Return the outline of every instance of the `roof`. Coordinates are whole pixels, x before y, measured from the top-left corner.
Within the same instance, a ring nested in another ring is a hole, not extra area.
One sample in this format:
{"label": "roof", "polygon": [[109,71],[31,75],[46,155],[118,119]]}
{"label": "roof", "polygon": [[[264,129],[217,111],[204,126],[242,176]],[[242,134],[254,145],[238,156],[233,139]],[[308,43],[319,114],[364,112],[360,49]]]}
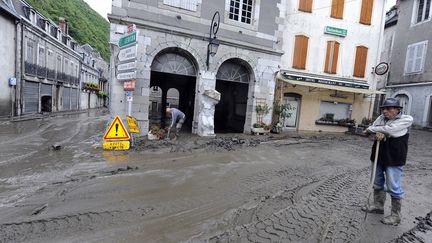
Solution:
{"label": "roof", "polygon": [[398,20],[398,7],[395,5],[386,13],[385,28],[387,28],[397,24]]}
{"label": "roof", "polygon": [[17,19],[21,19],[20,18],[19,14],[16,11],[13,5],[10,1],[11,0],[0,0],[0,9],[4,10],[6,13],[13,17]]}

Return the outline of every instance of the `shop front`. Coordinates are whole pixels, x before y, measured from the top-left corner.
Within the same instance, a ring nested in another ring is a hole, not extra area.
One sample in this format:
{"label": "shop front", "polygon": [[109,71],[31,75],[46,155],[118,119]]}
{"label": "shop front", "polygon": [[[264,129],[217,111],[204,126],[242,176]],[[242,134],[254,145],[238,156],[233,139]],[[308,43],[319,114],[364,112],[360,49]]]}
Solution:
{"label": "shop front", "polygon": [[322,131],[331,132],[345,132],[351,126],[357,126],[370,120],[372,115],[374,98],[377,91],[370,89],[368,83],[357,80],[332,77],[292,71],[281,70],[277,76],[277,86],[275,95],[275,99],[286,107],[286,115],[281,122],[284,130]]}

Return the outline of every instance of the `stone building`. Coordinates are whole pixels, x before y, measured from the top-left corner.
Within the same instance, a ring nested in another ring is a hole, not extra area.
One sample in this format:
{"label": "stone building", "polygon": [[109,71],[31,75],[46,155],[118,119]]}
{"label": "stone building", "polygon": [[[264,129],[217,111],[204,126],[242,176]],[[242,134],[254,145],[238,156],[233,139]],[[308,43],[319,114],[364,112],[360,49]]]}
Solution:
{"label": "stone building", "polygon": [[432,0],[406,0],[404,1],[399,1],[399,11],[393,44],[393,48],[391,52],[391,68],[386,87],[386,93],[387,97],[394,97],[399,99],[402,104],[404,113],[412,115],[414,119],[414,125],[422,127],[432,127],[432,50],[428,42],[432,40],[431,28],[432,28]]}
{"label": "stone building", "polygon": [[[48,113],[66,111],[72,111],[103,106],[107,98],[101,97],[102,92],[107,97],[108,91],[108,64],[101,58],[100,54],[96,52],[88,45],[82,47],[69,35],[67,20],[60,18],[58,24],[45,17],[23,0],[1,0],[1,8],[7,10],[1,14],[2,41],[0,45],[4,45],[0,52],[2,60],[1,64],[4,71],[0,74],[2,78],[0,93],[0,98],[3,102],[0,116],[15,117],[25,116],[29,117],[36,116],[41,113]],[[83,65],[91,66],[87,69],[92,70],[96,84],[103,89],[101,93],[94,91],[95,106],[85,106],[81,105],[82,86],[81,81],[86,76],[81,76],[81,70]],[[92,59],[91,64],[85,63],[88,58]],[[11,17],[16,19],[12,21]]]}
{"label": "stone building", "polygon": [[278,76],[278,86],[275,99],[289,108],[288,116],[282,121],[284,129],[343,132],[347,130],[346,126],[354,122],[360,123],[365,118],[371,118],[375,93],[376,75],[373,71],[375,66],[380,63],[380,45],[383,33],[385,8],[385,1],[362,0],[356,1],[332,0],[287,0],[286,5],[286,17],[284,23],[285,28],[283,32],[283,49],[282,66]]}
{"label": "stone building", "polygon": [[14,112],[14,104],[15,96],[14,90],[16,85],[17,67],[16,69],[17,63],[16,52],[19,45],[19,39],[17,39],[19,28],[18,24],[19,16],[16,12],[11,0],[0,0],[0,23],[1,35],[11,37],[9,38],[2,38],[0,45],[0,118],[10,118]]}
{"label": "stone building", "polygon": [[[144,134],[149,128],[152,90],[161,89],[162,106],[157,106],[162,124],[165,116],[164,108],[167,102],[169,89],[175,88],[179,94],[178,103],[179,109],[185,112],[187,117],[185,126],[190,132],[205,136],[212,136],[217,132],[249,132],[257,119],[255,107],[259,104],[273,105],[275,76],[280,66],[285,4],[280,0],[233,0],[204,1],[200,0],[159,0],[149,1],[139,0],[129,1],[113,0],[112,13],[107,16],[111,23],[112,77],[118,77],[119,51],[118,40],[125,34],[129,23],[137,26],[136,85],[133,97],[131,113],[136,117]],[[110,107],[113,114],[122,116],[126,115],[128,109],[127,98],[123,88],[123,81],[112,78]],[[216,55],[209,55],[209,39],[219,44]],[[215,40],[210,27],[219,22]],[[264,123],[271,123],[271,114],[264,116]]]}

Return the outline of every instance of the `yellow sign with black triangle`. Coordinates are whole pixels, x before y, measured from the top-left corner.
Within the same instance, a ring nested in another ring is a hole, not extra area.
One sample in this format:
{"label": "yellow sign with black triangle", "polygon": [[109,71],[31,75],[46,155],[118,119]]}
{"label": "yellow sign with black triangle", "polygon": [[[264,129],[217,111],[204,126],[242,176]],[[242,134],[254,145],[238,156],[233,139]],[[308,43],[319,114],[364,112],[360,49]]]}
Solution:
{"label": "yellow sign with black triangle", "polygon": [[112,122],[111,123],[103,138],[105,140],[129,140],[130,138],[130,136],[123,123],[119,116],[116,116]]}

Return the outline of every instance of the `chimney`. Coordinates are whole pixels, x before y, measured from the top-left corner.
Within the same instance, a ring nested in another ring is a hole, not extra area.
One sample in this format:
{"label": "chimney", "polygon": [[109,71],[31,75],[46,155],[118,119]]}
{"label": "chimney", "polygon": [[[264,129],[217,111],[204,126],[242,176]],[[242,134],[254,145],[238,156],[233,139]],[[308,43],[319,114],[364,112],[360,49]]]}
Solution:
{"label": "chimney", "polygon": [[59,27],[62,32],[67,35],[68,33],[68,29],[67,20],[66,22],[65,18],[61,17],[59,17]]}

